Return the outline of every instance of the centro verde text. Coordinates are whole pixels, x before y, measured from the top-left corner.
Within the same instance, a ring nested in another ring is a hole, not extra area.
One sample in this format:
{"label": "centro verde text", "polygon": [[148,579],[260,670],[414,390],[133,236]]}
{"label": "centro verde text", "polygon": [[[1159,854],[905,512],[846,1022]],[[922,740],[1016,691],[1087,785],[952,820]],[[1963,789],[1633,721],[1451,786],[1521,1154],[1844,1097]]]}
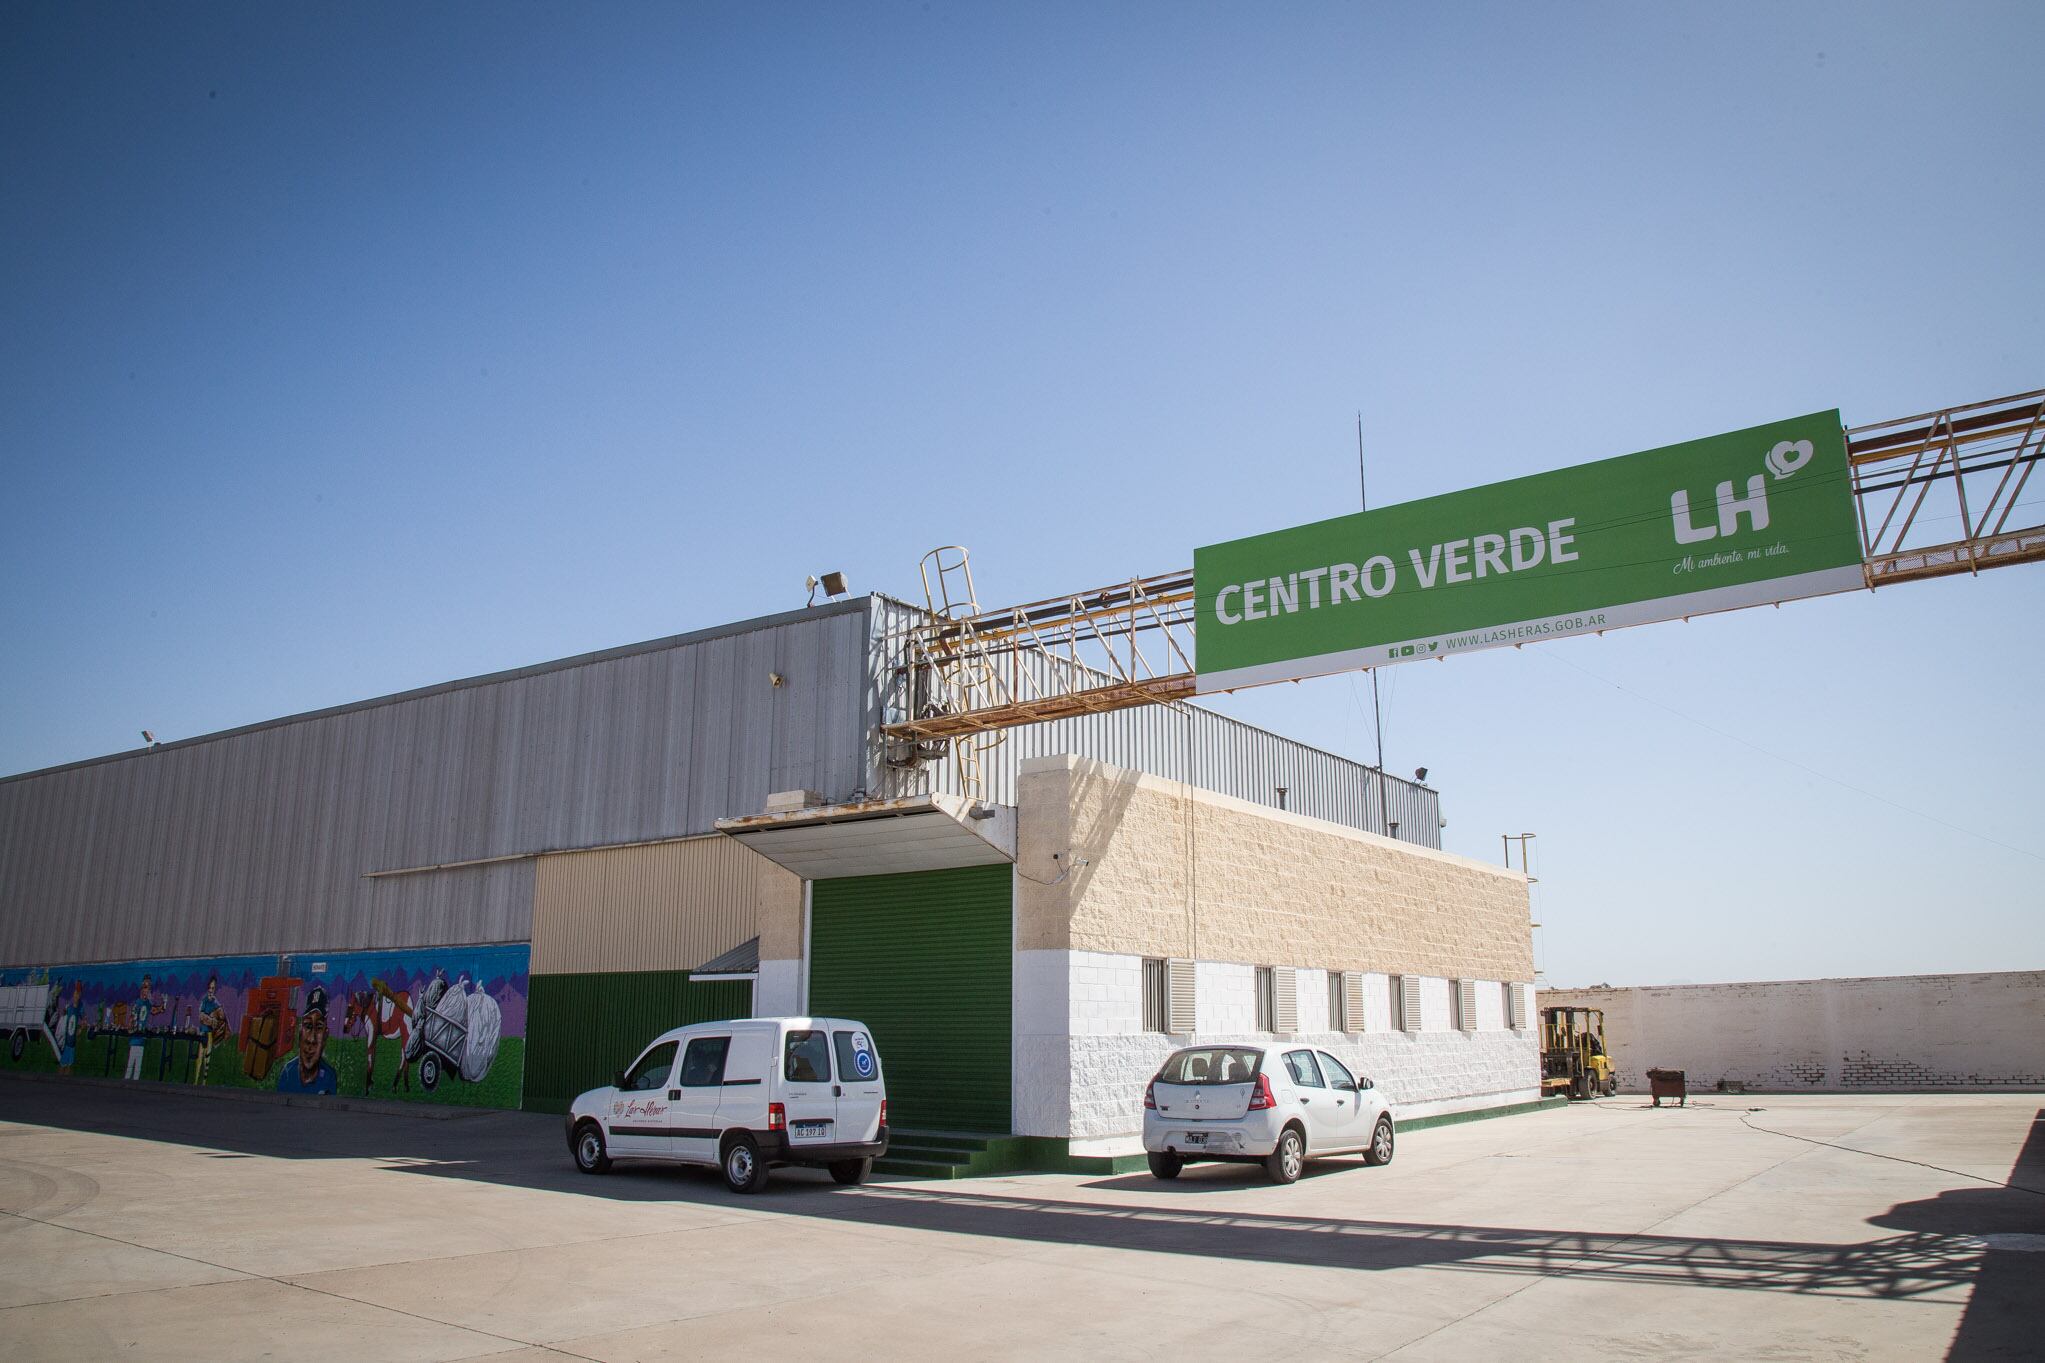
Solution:
{"label": "centro verde text", "polygon": [[[1400,571],[1392,558],[1376,554],[1360,564],[1344,562],[1226,585],[1216,595],[1216,619],[1227,625],[1384,596],[1396,589]],[[1417,547],[1405,551],[1421,590],[1533,569],[1545,562],[1559,565],[1576,561],[1574,528],[1575,517],[1547,522],[1546,529],[1526,527],[1435,543],[1423,554]]]}

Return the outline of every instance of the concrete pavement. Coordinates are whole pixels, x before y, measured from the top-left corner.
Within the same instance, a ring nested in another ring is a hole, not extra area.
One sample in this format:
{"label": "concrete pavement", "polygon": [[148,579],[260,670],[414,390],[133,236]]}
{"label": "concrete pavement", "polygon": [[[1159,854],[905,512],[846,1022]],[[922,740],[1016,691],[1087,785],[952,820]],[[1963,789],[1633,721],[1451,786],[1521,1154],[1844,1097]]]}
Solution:
{"label": "concrete pavement", "polygon": [[771,1350],[782,1357],[1033,1358],[1085,1350],[1118,1356],[1396,1358],[2037,1358],[2045,1329],[2045,1144],[2038,1096],[1720,1096],[1657,1111],[1635,1097],[1409,1134],[1385,1170],[1338,1160],[1285,1189],[1240,1166],[1193,1167],[1178,1182],[1052,1175],[840,1189],[820,1175],[788,1170],[752,1199],[727,1194],[714,1173],[626,1165],[600,1179],[572,1171],[557,1118],[492,1112],[444,1120],[215,1102],[197,1094],[0,1080],[0,1346],[12,1358],[234,1359],[346,1353],[385,1361],[478,1358],[682,1359]]}

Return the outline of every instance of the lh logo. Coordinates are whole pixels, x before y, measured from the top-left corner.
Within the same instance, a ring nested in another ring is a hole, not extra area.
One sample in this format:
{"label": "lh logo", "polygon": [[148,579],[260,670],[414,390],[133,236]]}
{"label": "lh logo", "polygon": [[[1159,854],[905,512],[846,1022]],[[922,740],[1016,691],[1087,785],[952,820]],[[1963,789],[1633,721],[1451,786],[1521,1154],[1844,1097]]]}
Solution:
{"label": "lh logo", "polygon": [[[1693,521],[1687,488],[1673,493],[1670,500],[1674,535],[1678,544],[1694,544],[1737,533],[1743,516],[1753,531],[1765,530],[1770,523],[1766,477],[1758,473],[1745,480],[1745,496],[1739,495],[1732,480],[1720,481],[1715,490],[1716,522],[1699,526]],[[1810,440],[1778,442],[1766,456],[1767,471],[1778,481],[1787,479],[1809,462],[1815,452]]]}

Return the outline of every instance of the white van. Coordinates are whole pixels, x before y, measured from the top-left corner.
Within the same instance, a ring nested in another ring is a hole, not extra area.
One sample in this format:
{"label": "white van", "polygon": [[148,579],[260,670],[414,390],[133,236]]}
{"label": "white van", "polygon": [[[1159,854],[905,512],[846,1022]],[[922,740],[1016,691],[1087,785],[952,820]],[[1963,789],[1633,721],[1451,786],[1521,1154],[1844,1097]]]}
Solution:
{"label": "white van", "polygon": [[640,1158],[720,1167],[731,1189],[749,1193],[764,1186],[770,1166],[793,1164],[827,1168],[840,1184],[858,1184],[887,1146],[886,1092],[878,1054],[865,1023],[835,1018],[764,1018],[696,1024],[669,1030],[653,1040],[613,1085],[586,1091],[569,1106],[566,1138],[581,1172],[603,1173],[615,1158]]}

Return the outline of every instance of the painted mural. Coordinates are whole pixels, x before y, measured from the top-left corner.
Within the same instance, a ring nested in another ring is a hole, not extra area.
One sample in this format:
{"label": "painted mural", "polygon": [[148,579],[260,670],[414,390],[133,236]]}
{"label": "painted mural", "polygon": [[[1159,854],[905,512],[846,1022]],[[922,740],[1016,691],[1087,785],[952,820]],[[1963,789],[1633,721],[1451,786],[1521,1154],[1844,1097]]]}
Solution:
{"label": "painted mural", "polygon": [[522,1095],[529,948],[523,944],[405,951],[202,958],[0,970],[0,1068],[174,1083],[220,1085],[300,1094],[360,1096],[475,1106],[518,1107]]}

